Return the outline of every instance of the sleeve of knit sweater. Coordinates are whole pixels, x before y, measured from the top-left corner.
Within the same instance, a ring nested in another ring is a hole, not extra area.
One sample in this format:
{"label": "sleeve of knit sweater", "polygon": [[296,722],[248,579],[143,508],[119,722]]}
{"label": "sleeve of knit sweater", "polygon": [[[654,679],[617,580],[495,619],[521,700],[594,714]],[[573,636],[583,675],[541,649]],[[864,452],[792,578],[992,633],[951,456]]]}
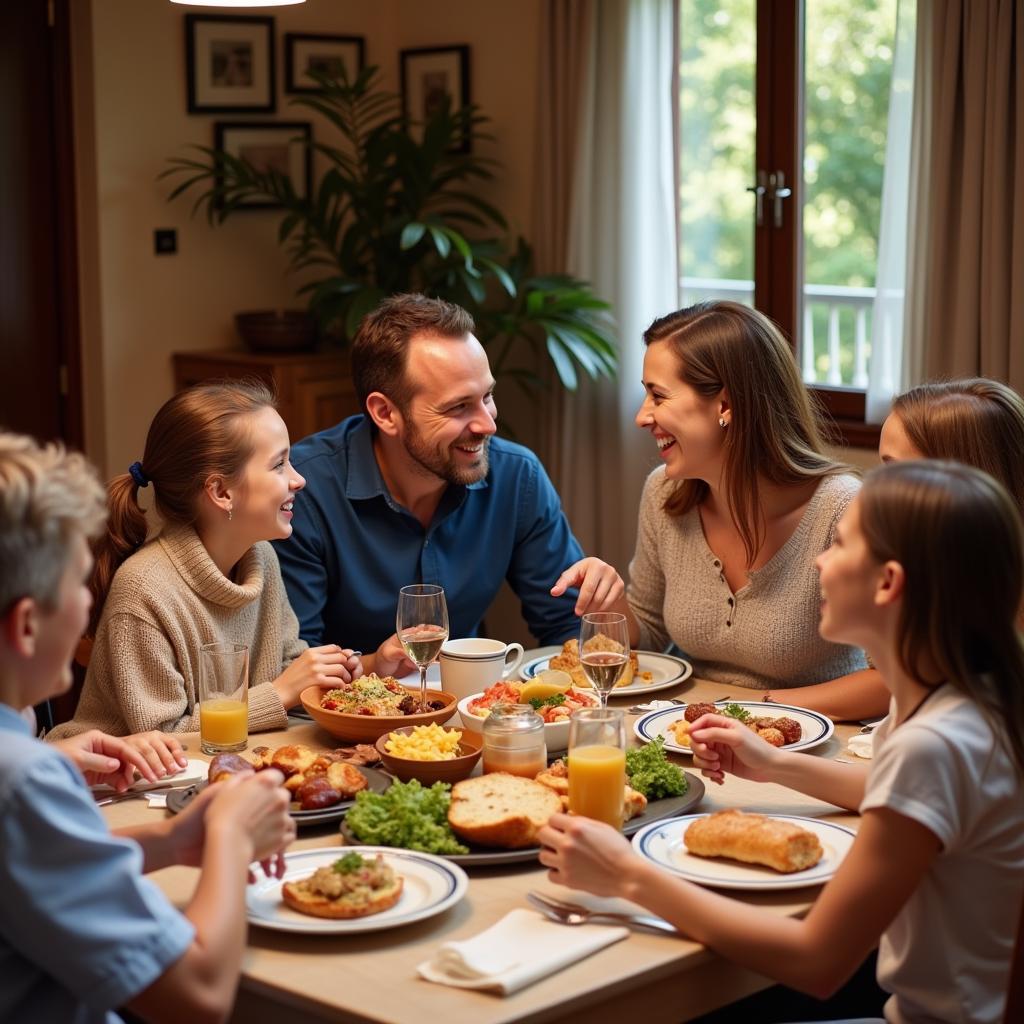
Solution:
{"label": "sleeve of knit sweater", "polygon": [[670,639],[664,623],[663,613],[665,592],[665,577],[658,544],[658,521],[664,514],[661,508],[663,474],[655,470],[648,478],[645,484],[640,505],[636,551],[629,568],[629,583],[627,587],[627,601],[640,626],[639,648],[658,651],[666,648]]}
{"label": "sleeve of knit sweater", "polygon": [[[162,631],[150,623],[131,615],[113,615],[98,633],[91,656],[89,673],[103,689],[105,703],[117,703],[123,723],[123,735],[155,729],[167,732],[198,732],[200,726],[198,704],[198,680],[194,678],[191,665],[183,672],[178,663],[171,643]],[[249,689],[249,724],[251,730],[282,728],[287,724],[286,713],[271,683],[266,682]]]}

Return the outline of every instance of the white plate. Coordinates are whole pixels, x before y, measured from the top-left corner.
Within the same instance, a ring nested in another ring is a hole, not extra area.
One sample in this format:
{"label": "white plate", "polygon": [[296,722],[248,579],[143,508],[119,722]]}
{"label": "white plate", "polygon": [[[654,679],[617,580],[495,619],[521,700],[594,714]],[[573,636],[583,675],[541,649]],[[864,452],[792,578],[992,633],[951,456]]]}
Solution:
{"label": "white plate", "polygon": [[822,859],[812,868],[789,874],[781,874],[767,867],[746,864],[726,859],[698,857],[688,852],[682,836],[692,822],[708,815],[699,814],[653,823],[636,834],[631,843],[639,854],[656,864],[692,882],[719,888],[750,890],[782,890],[822,884],[831,878],[853,844],[855,833],[847,827],[821,819],[784,815],[767,815],[773,819],[790,822],[817,834],[824,851]]}
{"label": "white plate", "polygon": [[[748,701],[729,701],[750,712],[753,717],[789,717],[799,722],[802,728],[802,738],[797,742],[783,748],[789,751],[806,750],[826,742],[833,733],[834,727],[832,720],[812,710],[783,704]],[[668,726],[685,716],[686,705],[678,705],[646,713],[634,723],[634,733],[642,742],[649,742],[662,735],[666,749],[677,753],[692,754],[692,748],[678,744]]]}
{"label": "white plate", "polygon": [[[440,857],[423,853],[372,846],[346,846],[287,853],[284,880],[266,878],[257,870],[261,880],[247,888],[247,916],[250,923],[273,930],[301,933],[342,934],[366,932],[402,926],[443,912],[461,900],[468,889],[468,877],[460,867]],[[322,919],[300,914],[284,904],[281,898],[282,881],[295,881],[310,876],[317,868],[325,866],[353,851],[368,856],[381,853],[388,864],[404,878],[403,892],[397,904],[388,910],[365,917],[345,920]]]}
{"label": "white plate", "polygon": [[[658,691],[683,682],[692,675],[692,665],[683,659],[674,656],[649,652],[637,652],[640,672],[650,672],[652,676],[651,682],[643,682],[635,678],[630,685],[613,689],[611,693],[612,697],[622,696],[632,698],[637,695]],[[547,669],[552,655],[546,655],[532,659],[521,666],[519,671],[523,680],[530,680],[539,672]]]}

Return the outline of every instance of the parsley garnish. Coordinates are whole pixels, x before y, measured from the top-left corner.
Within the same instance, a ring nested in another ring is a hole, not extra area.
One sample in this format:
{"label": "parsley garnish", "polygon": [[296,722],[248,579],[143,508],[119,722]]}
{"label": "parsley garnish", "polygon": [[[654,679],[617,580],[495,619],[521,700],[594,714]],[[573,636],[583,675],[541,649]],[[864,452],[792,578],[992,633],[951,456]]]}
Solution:
{"label": "parsley garnish", "polygon": [[362,856],[352,851],[333,863],[333,870],[340,874],[350,874],[361,869],[364,865]]}

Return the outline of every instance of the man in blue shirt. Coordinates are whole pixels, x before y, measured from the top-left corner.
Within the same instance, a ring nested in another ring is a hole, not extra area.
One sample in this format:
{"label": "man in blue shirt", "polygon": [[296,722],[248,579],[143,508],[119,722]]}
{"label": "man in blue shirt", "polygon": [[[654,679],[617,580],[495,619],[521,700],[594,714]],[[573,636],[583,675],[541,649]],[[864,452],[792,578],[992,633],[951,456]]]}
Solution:
{"label": "man in blue shirt", "polygon": [[399,589],[411,583],[437,583],[445,588],[451,637],[473,636],[505,578],[520,598],[527,625],[540,643],[559,643],[578,632],[578,615],[607,608],[623,593],[623,583],[613,568],[595,558],[585,558],[565,518],[556,492],[536,456],[524,447],[495,437],[494,379],[469,313],[455,305],[420,295],[399,295],[386,300],[363,320],[352,347],[353,382],[364,413],[301,441],[292,449],[291,463],[306,479],[306,488],[296,499],[292,537],[276,545],[289,598],[300,622],[300,635],[314,646],[343,639],[368,651],[387,646],[363,659],[368,670],[395,671],[402,656],[393,636]]}

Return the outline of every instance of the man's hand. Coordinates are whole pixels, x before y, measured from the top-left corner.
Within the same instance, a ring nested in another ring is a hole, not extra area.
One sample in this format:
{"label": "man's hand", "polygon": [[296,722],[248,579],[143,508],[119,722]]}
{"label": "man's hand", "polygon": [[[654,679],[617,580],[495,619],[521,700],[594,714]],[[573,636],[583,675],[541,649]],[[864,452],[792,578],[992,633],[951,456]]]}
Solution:
{"label": "man's hand", "polygon": [[373,671],[381,676],[403,676],[416,670],[416,666],[406,655],[397,634],[393,634],[380,645],[373,660]]}
{"label": "man's hand", "polygon": [[186,766],[187,761],[177,740],[170,736],[155,731],[122,738],[114,737],[95,729],[56,742],[52,745],[61,750],[75,764],[89,785],[105,783],[122,793],[134,782],[136,770],[148,782],[155,782],[170,772]]}
{"label": "man's hand", "polygon": [[551,589],[551,596],[559,597],[572,587],[579,587],[579,596],[574,609],[576,615],[581,616],[588,612],[621,610],[617,606],[623,596],[625,588],[624,582],[614,567],[595,557],[587,557],[577,562],[564,571]]}

